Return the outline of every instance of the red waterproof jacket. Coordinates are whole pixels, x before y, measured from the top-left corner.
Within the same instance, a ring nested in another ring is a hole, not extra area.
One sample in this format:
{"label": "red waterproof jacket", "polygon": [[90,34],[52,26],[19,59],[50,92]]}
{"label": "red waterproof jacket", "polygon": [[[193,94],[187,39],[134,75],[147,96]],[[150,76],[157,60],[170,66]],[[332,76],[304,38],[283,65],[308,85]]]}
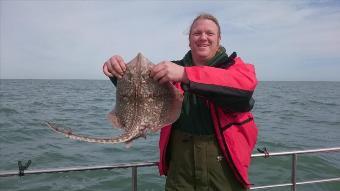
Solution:
{"label": "red waterproof jacket", "polygon": [[[185,89],[198,95],[207,97],[207,103],[209,106],[214,124],[215,134],[225,159],[234,173],[238,181],[245,187],[249,188],[250,184],[248,177],[248,169],[250,164],[251,154],[256,143],[258,130],[254,121],[253,115],[249,112],[251,110],[253,103],[252,95],[257,83],[254,66],[243,62],[241,58],[236,57],[231,64],[224,68],[219,68],[207,66],[197,66],[185,67],[185,71],[189,80],[189,84]],[[160,156],[159,169],[160,175],[166,175],[168,170],[167,151],[172,125],[162,128],[159,141]],[[176,87],[183,91],[181,84],[177,83]]]}

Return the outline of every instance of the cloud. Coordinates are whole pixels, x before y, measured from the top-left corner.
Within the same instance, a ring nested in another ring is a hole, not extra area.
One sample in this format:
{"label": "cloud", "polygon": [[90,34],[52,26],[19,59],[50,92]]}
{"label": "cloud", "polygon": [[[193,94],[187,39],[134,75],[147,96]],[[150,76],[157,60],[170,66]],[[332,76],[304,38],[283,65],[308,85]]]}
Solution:
{"label": "cloud", "polygon": [[[338,51],[340,47],[339,33],[340,29],[340,14],[338,1],[327,1],[310,3],[306,1],[249,1],[240,3],[235,1],[226,2],[214,1],[187,1],[183,2],[137,1],[41,1],[1,1],[0,34],[0,59],[1,63],[0,78],[71,78],[106,79],[101,71],[101,67],[105,60],[114,54],[120,54],[127,60],[131,59],[139,52],[143,52],[148,58],[156,63],[163,60],[180,59],[188,49],[187,32],[193,18],[201,12],[209,12],[214,14],[219,20],[222,27],[222,42],[228,51],[236,51],[245,60],[255,64],[259,80],[340,80],[336,71],[340,71]],[[316,67],[319,74],[315,75]]]}

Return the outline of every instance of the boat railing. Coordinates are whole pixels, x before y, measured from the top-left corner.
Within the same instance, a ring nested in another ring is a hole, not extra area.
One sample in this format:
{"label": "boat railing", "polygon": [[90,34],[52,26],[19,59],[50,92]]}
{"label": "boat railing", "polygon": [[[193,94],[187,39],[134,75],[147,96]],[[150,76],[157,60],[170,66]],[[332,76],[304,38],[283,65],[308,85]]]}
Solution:
{"label": "boat railing", "polygon": [[[137,191],[137,169],[143,167],[157,166],[158,162],[153,161],[151,162],[146,162],[124,163],[114,164],[110,165],[96,166],[81,166],[77,167],[57,168],[30,170],[23,168],[22,167],[21,161],[19,167],[19,171],[0,171],[0,177],[19,176],[48,173],[61,173],[79,171],[105,170],[128,168],[131,168],[131,176],[132,190]],[[297,182],[297,163],[298,155],[305,154],[315,153],[332,152],[340,152],[340,147],[333,147],[331,148],[314,149],[308,150],[303,150],[283,152],[267,152],[256,154],[252,154],[251,158],[263,157],[267,158],[268,157],[287,156],[291,156],[291,182],[287,183],[267,185],[261,186],[254,186],[249,189],[251,190],[266,189],[270,188],[283,187],[291,187],[292,191],[296,190],[297,185],[314,184],[319,183],[340,181],[340,177],[336,177],[325,179],[309,180]]]}
{"label": "boat railing", "polygon": [[296,191],[296,189],[297,185],[316,184],[316,183],[331,182],[340,181],[340,177],[337,177],[325,179],[309,180],[298,182],[297,181],[297,163],[298,155],[305,154],[317,153],[326,152],[338,152],[340,151],[340,147],[333,147],[331,148],[314,149],[306,150],[293,151],[283,152],[278,152],[268,153],[268,152],[257,154],[252,154],[252,158],[261,157],[265,157],[265,158],[269,157],[284,156],[291,156],[291,182],[287,183],[261,186],[251,187],[250,190],[265,189],[269,188],[286,187],[290,186],[291,187],[291,191]]}

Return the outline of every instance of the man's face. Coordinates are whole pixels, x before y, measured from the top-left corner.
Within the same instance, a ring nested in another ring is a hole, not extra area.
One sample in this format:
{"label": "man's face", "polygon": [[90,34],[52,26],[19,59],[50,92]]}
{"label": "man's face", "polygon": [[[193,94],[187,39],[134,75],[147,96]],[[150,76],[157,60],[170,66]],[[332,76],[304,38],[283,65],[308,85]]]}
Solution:
{"label": "man's face", "polygon": [[207,61],[214,56],[219,48],[220,44],[220,37],[218,29],[218,27],[213,21],[206,19],[198,19],[192,26],[191,31],[189,37],[189,45],[191,49],[193,57],[200,60],[204,60]]}

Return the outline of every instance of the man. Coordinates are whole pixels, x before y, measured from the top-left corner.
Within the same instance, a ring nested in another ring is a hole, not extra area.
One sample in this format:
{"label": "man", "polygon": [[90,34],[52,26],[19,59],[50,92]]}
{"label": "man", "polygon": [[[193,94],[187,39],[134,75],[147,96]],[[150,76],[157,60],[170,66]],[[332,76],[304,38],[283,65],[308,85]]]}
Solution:
{"label": "man", "polygon": [[[169,126],[162,128],[159,141],[160,151],[160,157],[159,170],[161,175],[167,175],[165,190],[169,191],[176,190],[242,190],[250,185],[248,178],[248,169],[250,162],[250,156],[257,139],[257,129],[250,111],[254,103],[252,98],[257,82],[253,65],[245,64],[234,52],[229,58],[224,49],[220,44],[221,38],[221,32],[219,24],[216,18],[209,14],[202,14],[195,18],[190,28],[189,39],[190,50],[181,61],[164,61],[154,66],[150,74],[152,78],[160,83],[171,82],[184,94],[184,98],[181,115],[175,123]],[[103,72],[113,80],[122,77],[126,69],[125,62],[119,55],[110,58],[103,66]]]}

